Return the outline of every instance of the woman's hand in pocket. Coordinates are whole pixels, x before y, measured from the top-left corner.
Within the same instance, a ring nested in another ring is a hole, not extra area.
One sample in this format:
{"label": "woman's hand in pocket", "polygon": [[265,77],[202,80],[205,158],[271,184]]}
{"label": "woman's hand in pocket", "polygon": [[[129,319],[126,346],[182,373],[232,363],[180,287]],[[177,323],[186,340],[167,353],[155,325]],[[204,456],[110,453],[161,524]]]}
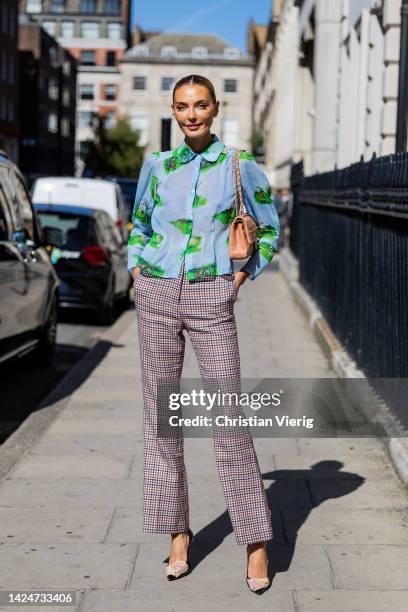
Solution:
{"label": "woman's hand in pocket", "polygon": [[132,271],[132,277],[134,281],[135,279],[140,272],[141,268],[140,266],[136,266]]}
{"label": "woman's hand in pocket", "polygon": [[249,275],[246,271],[240,271],[235,273],[234,276],[234,281],[236,289],[237,294],[239,289],[239,288],[245,281]]}

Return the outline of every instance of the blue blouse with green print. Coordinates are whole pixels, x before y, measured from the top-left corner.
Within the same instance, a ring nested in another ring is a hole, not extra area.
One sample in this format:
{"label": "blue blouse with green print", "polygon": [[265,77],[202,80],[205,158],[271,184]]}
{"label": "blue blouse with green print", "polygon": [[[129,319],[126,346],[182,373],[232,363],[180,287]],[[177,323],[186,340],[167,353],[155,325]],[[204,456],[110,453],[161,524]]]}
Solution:
{"label": "blue blouse with green print", "polygon": [[[235,216],[234,200],[235,196],[232,156],[234,151],[222,143],[216,135],[212,133],[212,140],[209,146],[199,154],[195,152],[183,141],[178,148],[167,151],[150,153],[145,159],[140,172],[132,217],[133,226],[128,241],[128,271],[130,275],[134,267],[140,266],[150,274],[162,277],[177,278],[184,258],[187,278],[193,280],[205,275],[217,275],[234,272],[234,267],[229,255],[228,243],[230,226]],[[280,227],[268,179],[251,154],[241,149],[240,156],[240,172],[245,205],[248,212],[258,221],[258,246],[241,269],[247,271],[251,280],[255,279],[272,259],[277,249]]]}

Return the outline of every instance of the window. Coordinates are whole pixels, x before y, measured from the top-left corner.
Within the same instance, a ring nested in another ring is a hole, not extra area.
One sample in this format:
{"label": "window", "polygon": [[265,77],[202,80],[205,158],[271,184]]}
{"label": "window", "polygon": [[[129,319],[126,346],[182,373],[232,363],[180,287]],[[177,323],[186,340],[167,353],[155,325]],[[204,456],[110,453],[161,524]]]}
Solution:
{"label": "window", "polygon": [[74,21],[63,20],[61,23],[61,37],[66,38],[73,38],[74,36],[74,28],[75,24]]}
{"label": "window", "polygon": [[115,100],[117,95],[117,86],[114,84],[108,84],[110,85],[105,85],[105,99],[111,101]]}
{"label": "window", "polygon": [[59,93],[59,89],[57,80],[54,78],[50,78],[49,80],[48,91],[48,95],[50,99],[54,100],[58,100]]}
{"label": "window", "polygon": [[63,63],[63,74],[66,76],[70,76],[71,72],[71,64],[69,60],[65,60]]}
{"label": "window", "polygon": [[[8,6],[4,1],[1,5],[1,19],[2,33],[6,33],[8,29],[7,19],[8,21]],[[11,16],[10,14],[10,18],[11,20]],[[12,10],[11,13],[13,12]]]}
{"label": "window", "polygon": [[11,54],[10,53],[9,60],[9,81],[10,83],[14,83],[15,79],[15,59],[13,55]]}
{"label": "window", "polygon": [[116,40],[121,38],[122,31],[121,30],[121,24],[117,22],[108,22],[107,27],[107,35],[109,39],[116,39]]}
{"label": "window", "polygon": [[149,49],[147,45],[145,44],[138,44],[140,45],[136,45],[131,49],[130,53],[133,55],[149,56]]}
{"label": "window", "polygon": [[5,81],[7,80],[7,73],[8,55],[6,50],[2,48],[1,53],[1,79]]}
{"label": "window", "polygon": [[224,50],[224,56],[230,59],[235,59],[240,58],[241,53],[239,48],[233,47],[226,47]]}
{"label": "window", "polygon": [[84,141],[80,141],[79,145],[80,151],[80,157],[83,159],[87,156],[90,148],[91,142],[92,141],[86,140]]}
{"label": "window", "polygon": [[205,47],[193,47],[191,53],[193,57],[200,58],[206,58],[208,55],[208,49]]}
{"label": "window", "polygon": [[136,113],[131,116],[130,122],[132,128],[139,131],[139,140],[138,144],[141,146],[145,146],[148,141],[148,116],[143,113]]}
{"label": "window", "polygon": [[133,79],[133,89],[138,90],[145,90],[146,88],[146,77],[144,76],[134,76]]}
{"label": "window", "polygon": [[86,38],[98,38],[100,30],[98,22],[87,22],[83,21],[81,24],[81,37]]}
{"label": "window", "polygon": [[62,99],[62,103],[65,107],[69,107],[70,105],[70,91],[68,87],[64,87],[63,92]]}
{"label": "window", "polygon": [[15,118],[14,109],[14,100],[13,98],[9,98],[8,103],[8,120],[9,122],[13,122]]}
{"label": "window", "polygon": [[19,210],[22,220],[24,228],[26,229],[29,236],[32,240],[34,238],[33,213],[29,197],[25,186],[18,175],[15,173],[15,182],[17,190],[17,194]]}
{"label": "window", "polygon": [[26,12],[29,13],[41,13],[42,11],[42,0],[26,0]]}
{"label": "window", "polygon": [[6,119],[7,117],[7,98],[3,96],[1,97],[0,112],[0,116],[2,119]]}
{"label": "window", "polygon": [[84,65],[93,66],[96,64],[96,60],[95,51],[88,50],[84,50],[80,52],[80,61],[81,65]]}
{"label": "window", "polygon": [[79,114],[79,126],[82,127],[92,127],[93,120],[96,115],[97,114],[93,111],[80,111]]}
{"label": "window", "polygon": [[51,12],[61,13],[64,12],[66,3],[65,0],[51,0],[50,8]]}
{"label": "window", "polygon": [[166,45],[161,48],[161,55],[164,56],[173,56],[177,55],[177,48],[174,46],[173,46]]}
{"label": "window", "polygon": [[68,118],[64,117],[61,121],[61,131],[63,136],[65,137],[69,137],[70,135],[70,122]]}
{"label": "window", "polygon": [[162,77],[161,80],[161,90],[164,91],[170,91],[172,87],[174,82],[174,78],[172,77]]}
{"label": "window", "polygon": [[94,84],[82,83],[79,86],[80,99],[83,100],[94,100]]}
{"label": "window", "polygon": [[106,129],[109,129],[115,126],[116,122],[116,114],[114,111],[110,111],[104,114],[104,125]]}
{"label": "window", "polygon": [[96,12],[96,0],[80,0],[80,12],[84,13],[95,12]]}
{"label": "window", "polygon": [[57,114],[53,112],[48,114],[48,122],[47,126],[49,131],[53,133],[56,133],[58,129],[58,125]]}
{"label": "window", "polygon": [[116,64],[116,55],[115,51],[108,51],[106,55],[106,65],[109,66],[115,66]]}
{"label": "window", "polygon": [[222,139],[225,144],[229,146],[237,146],[238,128],[238,121],[234,118],[225,118],[222,123]]}
{"label": "window", "polygon": [[57,67],[58,65],[58,53],[57,48],[53,46],[49,48],[49,60],[52,67]]}
{"label": "window", "polygon": [[105,0],[105,12],[109,14],[111,14],[118,15],[120,11],[119,1],[117,0]]}
{"label": "window", "polygon": [[224,79],[224,92],[227,93],[233,93],[237,92],[237,80],[235,79]]}
{"label": "window", "polygon": [[12,232],[12,222],[6,198],[2,190],[0,188],[0,241],[5,241],[10,240]]}
{"label": "window", "polygon": [[43,28],[49,35],[54,36],[55,36],[56,28],[56,21],[52,20],[45,20],[42,22],[42,26]]}

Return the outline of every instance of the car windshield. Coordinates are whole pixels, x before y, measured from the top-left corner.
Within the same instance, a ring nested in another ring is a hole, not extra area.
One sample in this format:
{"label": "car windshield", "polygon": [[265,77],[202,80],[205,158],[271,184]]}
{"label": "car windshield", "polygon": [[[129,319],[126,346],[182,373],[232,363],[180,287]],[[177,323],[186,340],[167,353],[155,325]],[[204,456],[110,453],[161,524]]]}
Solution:
{"label": "car windshield", "polygon": [[95,229],[93,219],[82,215],[77,215],[69,213],[57,212],[44,212],[42,211],[37,213],[38,217],[43,228],[47,227],[61,230],[64,237],[64,247],[71,247],[81,245],[94,244],[96,241]]}

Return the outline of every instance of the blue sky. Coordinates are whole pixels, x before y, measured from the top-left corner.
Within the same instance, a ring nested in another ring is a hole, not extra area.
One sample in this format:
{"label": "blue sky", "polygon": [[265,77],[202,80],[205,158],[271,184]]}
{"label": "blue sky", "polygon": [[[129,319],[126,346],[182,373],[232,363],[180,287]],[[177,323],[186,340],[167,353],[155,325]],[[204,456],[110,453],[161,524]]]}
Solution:
{"label": "blue sky", "polygon": [[271,12],[272,0],[207,0],[199,2],[175,2],[171,0],[132,0],[132,30],[135,20],[144,29],[160,29],[164,31],[193,33],[212,33],[220,36],[232,44],[246,51],[246,37],[248,20],[251,16],[256,23],[267,23]]}

